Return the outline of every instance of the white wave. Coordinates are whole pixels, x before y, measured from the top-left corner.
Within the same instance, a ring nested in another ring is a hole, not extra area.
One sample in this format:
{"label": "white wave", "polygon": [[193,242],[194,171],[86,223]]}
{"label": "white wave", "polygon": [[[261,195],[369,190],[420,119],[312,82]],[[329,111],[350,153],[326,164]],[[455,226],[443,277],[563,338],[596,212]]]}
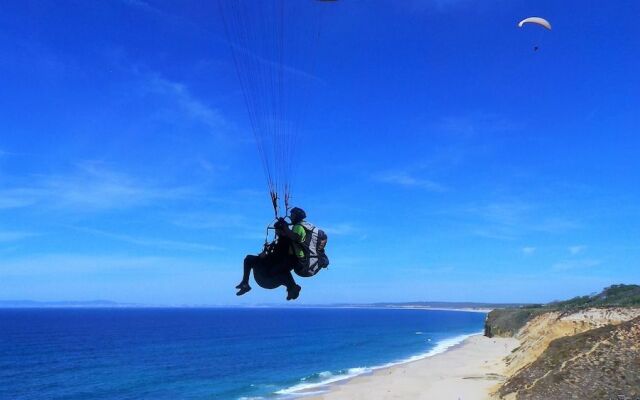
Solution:
{"label": "white wave", "polygon": [[419,331],[414,333],[417,335],[421,335],[424,333],[420,331]]}
{"label": "white wave", "polygon": [[[318,374],[318,377],[323,379],[317,382],[306,383],[302,383],[274,392],[279,395],[302,394],[310,395],[309,390],[347,379],[349,379],[367,372],[371,372],[371,368],[349,368],[346,372],[335,375],[328,371]],[[302,381],[306,381],[307,378],[303,378]],[[322,393],[322,391],[318,392],[314,394]]]}
{"label": "white wave", "polygon": [[440,354],[461,343],[467,338],[484,333],[482,331],[473,333],[461,335],[439,341],[433,348],[426,352],[402,360],[371,367],[363,367],[351,368],[342,373],[334,374],[328,371],[320,372],[317,376],[324,379],[317,382],[305,382],[309,378],[302,378],[303,383],[298,384],[287,388],[276,391],[275,394],[282,395],[290,395],[305,396],[325,393],[325,390],[310,391],[313,389],[318,389],[337,382],[350,379],[379,369],[383,369],[410,362],[412,362]]}

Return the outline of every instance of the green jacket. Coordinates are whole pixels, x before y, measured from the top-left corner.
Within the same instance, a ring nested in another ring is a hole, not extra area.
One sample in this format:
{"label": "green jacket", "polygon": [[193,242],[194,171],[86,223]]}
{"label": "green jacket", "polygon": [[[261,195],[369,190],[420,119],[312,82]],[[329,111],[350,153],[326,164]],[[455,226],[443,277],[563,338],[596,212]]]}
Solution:
{"label": "green jacket", "polygon": [[292,245],[290,249],[290,254],[295,254],[299,258],[304,258],[305,256],[302,246],[306,238],[306,231],[302,225],[296,223],[291,230],[297,237],[297,240],[292,240]]}

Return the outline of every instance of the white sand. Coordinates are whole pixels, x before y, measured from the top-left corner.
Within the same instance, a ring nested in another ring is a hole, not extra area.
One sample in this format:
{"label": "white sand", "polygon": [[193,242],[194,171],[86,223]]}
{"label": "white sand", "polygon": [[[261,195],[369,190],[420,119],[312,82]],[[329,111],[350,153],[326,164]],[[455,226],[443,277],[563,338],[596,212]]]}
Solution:
{"label": "white sand", "polygon": [[511,352],[518,344],[517,339],[489,338],[479,335],[468,338],[460,345],[440,354],[416,361],[378,370],[368,375],[359,376],[340,384],[331,385],[327,393],[306,399],[338,400],[381,399],[423,399],[446,400],[482,400],[491,398],[489,394],[503,378],[501,374],[505,368],[503,358]]}

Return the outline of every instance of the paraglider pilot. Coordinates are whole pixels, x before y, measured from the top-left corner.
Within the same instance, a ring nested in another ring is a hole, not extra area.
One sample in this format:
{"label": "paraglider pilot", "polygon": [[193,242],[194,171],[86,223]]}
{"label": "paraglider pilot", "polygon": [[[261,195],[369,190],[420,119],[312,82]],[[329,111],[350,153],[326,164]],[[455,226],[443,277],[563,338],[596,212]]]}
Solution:
{"label": "paraglider pilot", "polygon": [[242,295],[251,290],[249,283],[250,272],[254,270],[254,278],[260,286],[271,289],[283,285],[287,288],[287,300],[294,300],[298,298],[301,288],[295,281],[291,271],[300,269],[306,262],[307,257],[303,247],[307,233],[301,224],[307,216],[303,209],[295,207],[290,212],[291,228],[284,218],[279,218],[274,225],[276,232],[276,240],[270,244],[258,255],[247,255],[244,260],[244,271],[241,283],[236,286],[238,296]]}

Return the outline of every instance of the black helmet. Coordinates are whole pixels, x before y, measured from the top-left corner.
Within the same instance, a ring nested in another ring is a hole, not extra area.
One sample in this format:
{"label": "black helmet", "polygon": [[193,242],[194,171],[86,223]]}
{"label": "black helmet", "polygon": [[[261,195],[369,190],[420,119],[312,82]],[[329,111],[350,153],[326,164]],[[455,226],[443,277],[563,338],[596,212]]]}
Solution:
{"label": "black helmet", "polygon": [[306,214],[304,210],[300,208],[296,207],[295,207],[290,210],[290,218],[293,223],[296,223],[301,221],[305,219],[306,218]]}

